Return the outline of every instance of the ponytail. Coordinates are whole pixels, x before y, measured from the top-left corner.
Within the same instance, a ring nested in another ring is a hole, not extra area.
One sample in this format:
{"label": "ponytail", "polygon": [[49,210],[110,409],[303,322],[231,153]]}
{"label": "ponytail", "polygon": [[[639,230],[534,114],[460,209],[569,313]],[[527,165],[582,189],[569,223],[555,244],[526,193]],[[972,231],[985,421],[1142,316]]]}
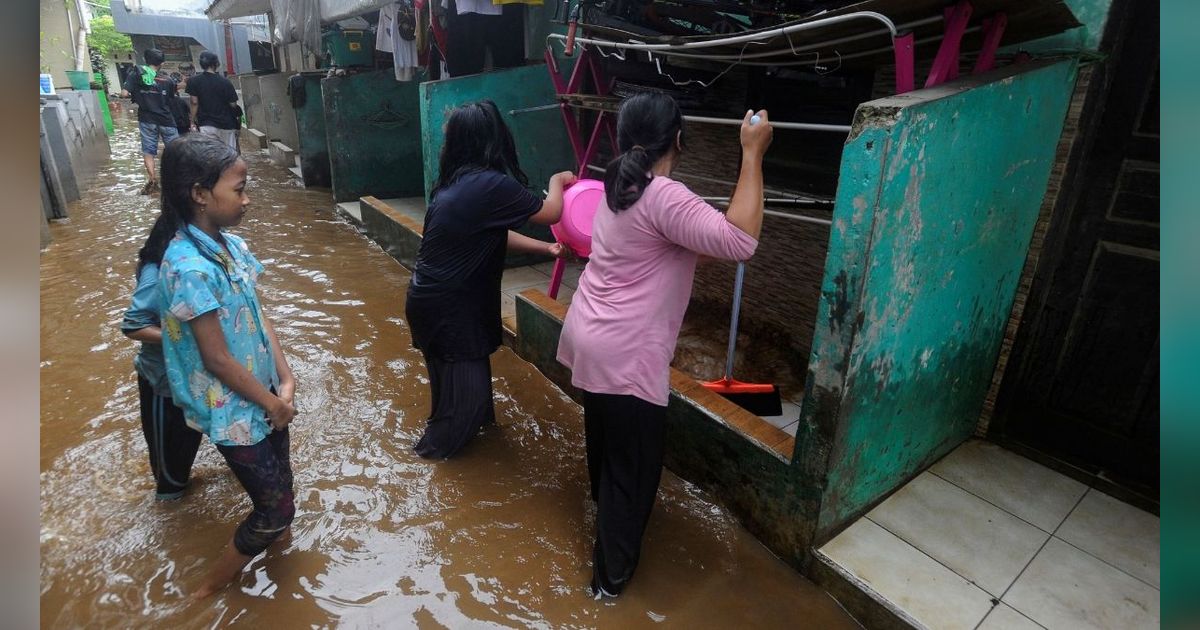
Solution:
{"label": "ponytail", "polygon": [[608,206],[615,213],[625,210],[638,201],[654,177],[649,172],[655,164],[674,150],[677,136],[682,141],[682,115],[674,99],[662,93],[648,92],[634,95],[623,101],[618,112],[617,131],[618,149],[622,152],[607,164],[605,178],[605,193]]}

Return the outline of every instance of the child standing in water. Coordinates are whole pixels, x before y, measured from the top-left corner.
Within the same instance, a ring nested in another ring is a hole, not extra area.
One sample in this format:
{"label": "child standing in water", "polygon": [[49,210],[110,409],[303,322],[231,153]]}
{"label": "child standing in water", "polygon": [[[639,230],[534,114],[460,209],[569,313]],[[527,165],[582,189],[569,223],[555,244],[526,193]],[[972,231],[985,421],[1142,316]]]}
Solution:
{"label": "child standing in water", "polygon": [[543,242],[512,232],[529,221],[541,224],[556,223],[562,214],[563,189],[576,181],[572,173],[562,172],[551,177],[545,201],[526,190],[527,178],[520,168],[512,136],[492,101],[467,104],[452,111],[446,124],[438,174],[424,222],[423,236],[407,295],[406,314],[416,348],[422,352],[429,373],[432,405],[424,434],[415,446],[415,453],[426,458],[450,458],[466,445],[483,425],[495,422],[489,357],[501,344],[500,289],[505,254],[507,250],[561,256],[570,254],[561,244]]}
{"label": "child standing in water", "polygon": [[171,390],[189,425],[206,434],[227,462],[252,501],[253,510],[237,528],[232,540],[193,597],[202,598],[230,583],[243,567],[289,528],[294,514],[288,426],[296,413],[293,403],[295,380],[270,322],[263,314],[256,291],[257,278],[263,270],[242,239],[224,230],[240,224],[250,200],[245,193],[247,167],[234,150],[214,136],[190,133],[167,146],[162,165],[162,220],[174,229],[160,267],[159,296],[163,322],[163,348]]}
{"label": "child standing in water", "polygon": [[762,158],[773,136],[765,111],[760,111],[758,124],[751,124],[751,112],[746,113],[740,132],[742,154],[739,178],[727,212],[723,215],[670,176],[683,148],[681,112],[672,97],[645,92],[626,99],[618,111],[617,140],[620,154],[608,164],[605,179],[606,198],[594,215],[592,251],[564,322],[557,359],[572,370],[572,384],[583,390],[586,454],[592,497],[597,507],[591,588],[596,599],[619,596],[638,565],[643,534],[654,504],[662,470],[666,408],[669,394],[669,368],[690,294],[698,255],[745,261],[756,251],[763,215]]}
{"label": "child standing in water", "polygon": [[156,482],[156,498],[161,501],[181,498],[189,480],[191,469],[203,435],[186,424],[183,412],[173,401],[164,363],[158,293],[159,267],[169,240],[175,231],[173,222],[159,215],[145,244],[138,252],[137,283],[130,306],[123,318],[121,329],[127,337],[141,342],[141,347],[134,360],[138,385],[143,433],[148,447],[151,469]]}

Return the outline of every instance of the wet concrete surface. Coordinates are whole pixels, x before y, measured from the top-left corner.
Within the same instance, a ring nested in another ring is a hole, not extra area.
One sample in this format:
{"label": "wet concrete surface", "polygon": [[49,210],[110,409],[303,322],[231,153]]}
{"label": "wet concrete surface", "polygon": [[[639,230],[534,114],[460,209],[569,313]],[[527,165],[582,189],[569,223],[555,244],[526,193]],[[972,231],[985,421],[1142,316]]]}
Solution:
{"label": "wet concrete surface", "polygon": [[287,170],[269,164],[265,152],[248,153],[252,207],[237,231],[267,268],[259,290],[298,379],[298,416],[291,435],[298,510],[292,541],[255,558],[235,583],[208,601],[193,603],[186,599],[250,505],[213,446],[202,444],[189,493],[179,502],[156,503],[140,424],[132,359],[137,346],[117,330],[133,288],[135,256],[157,212],[157,199],[137,195],[143,180],[135,125],[120,116],[111,160],[71,212],[71,219],[52,225],[53,243],[41,256],[41,617],[44,627],[473,627],[857,627],[830,597],[769,553],[701,490],[667,472],[646,537],[641,567],[624,596],[601,603],[587,597],[593,512],[587,492],[581,409],[529,365],[504,348],[493,357],[498,426],[484,433],[454,461],[428,463],[410,452],[428,410],[427,378],[402,316],[407,271],[333,214],[329,193],[304,190]]}

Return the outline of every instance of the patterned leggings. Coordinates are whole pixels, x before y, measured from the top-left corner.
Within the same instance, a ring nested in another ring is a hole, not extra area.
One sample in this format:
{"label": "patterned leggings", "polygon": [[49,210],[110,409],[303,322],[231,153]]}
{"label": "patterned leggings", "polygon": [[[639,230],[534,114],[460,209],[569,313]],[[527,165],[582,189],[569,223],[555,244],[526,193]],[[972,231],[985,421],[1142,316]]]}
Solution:
{"label": "patterned leggings", "polygon": [[251,446],[216,446],[251,499],[254,510],[241,523],[235,533],[234,544],[239,553],[248,556],[254,556],[265,550],[292,523],[295,511],[293,492],[293,477],[290,464],[288,429],[274,431],[265,439]]}

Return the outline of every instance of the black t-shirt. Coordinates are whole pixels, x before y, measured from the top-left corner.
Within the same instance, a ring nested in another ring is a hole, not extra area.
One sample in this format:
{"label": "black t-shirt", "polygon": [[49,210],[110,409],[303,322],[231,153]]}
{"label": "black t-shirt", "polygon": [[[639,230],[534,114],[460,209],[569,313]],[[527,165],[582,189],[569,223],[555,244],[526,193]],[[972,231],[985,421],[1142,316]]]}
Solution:
{"label": "black t-shirt", "polygon": [[238,129],[239,122],[231,107],[238,99],[235,89],[228,79],[215,73],[205,72],[190,77],[186,92],[198,100],[197,121],[198,126],[211,126],[220,129]]}
{"label": "black t-shirt", "polygon": [[170,77],[160,73],[156,77],[151,85],[145,85],[142,81],[142,66],[137,66],[129,75],[124,86],[138,106],[138,121],[171,127],[175,127],[176,123],[171,108],[171,101],[177,96],[177,84]]}
{"label": "black t-shirt", "polygon": [[446,360],[469,360],[487,357],[501,344],[500,293],[508,230],[518,228],[540,209],[542,201],[509,176],[489,169],[466,173],[450,186],[439,191],[431,202],[425,218],[423,235],[407,297],[406,313],[412,333],[414,346],[427,354]]}

